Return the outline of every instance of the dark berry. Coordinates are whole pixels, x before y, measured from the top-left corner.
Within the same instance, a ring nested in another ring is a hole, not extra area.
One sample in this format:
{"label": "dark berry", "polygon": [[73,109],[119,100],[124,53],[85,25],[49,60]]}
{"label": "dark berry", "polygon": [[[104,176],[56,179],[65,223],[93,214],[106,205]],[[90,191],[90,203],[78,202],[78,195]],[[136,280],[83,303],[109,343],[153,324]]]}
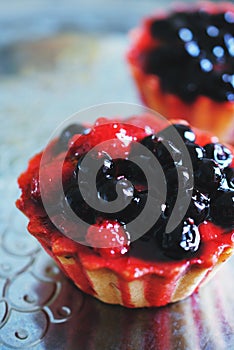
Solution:
{"label": "dark berry", "polygon": [[218,164],[214,161],[206,158],[204,158],[198,162],[196,169],[194,173],[194,179],[195,187],[196,187],[201,191],[205,193],[210,193],[218,189],[221,184],[222,181],[224,176],[222,171]]}
{"label": "dark berry", "polygon": [[114,162],[115,178],[119,179],[123,177],[130,181],[136,187],[137,187],[142,184],[144,188],[147,184],[147,180],[146,177],[144,173],[145,168],[143,167],[144,163],[142,165],[140,161],[140,163],[141,167],[134,163],[134,158],[133,161],[132,161],[128,159],[115,159]]}
{"label": "dark berry", "polygon": [[209,198],[200,192],[196,190],[194,190],[188,210],[186,216],[191,218],[193,219],[195,224],[197,225],[203,222],[208,218],[209,212],[210,202]]}
{"label": "dark berry", "polygon": [[139,193],[136,191],[135,190],[134,195],[130,203],[122,210],[114,214],[118,221],[124,224],[127,224],[132,221],[137,217],[138,217],[141,212],[144,208],[147,198],[147,193],[143,192],[144,193]]}
{"label": "dark berry", "polygon": [[233,190],[234,190],[234,169],[229,167],[225,169],[224,168],[224,173],[225,173],[229,188]]}
{"label": "dark berry", "polygon": [[95,214],[96,214],[95,210],[88,205],[84,199],[78,187],[71,187],[65,194],[65,200],[63,204],[65,215],[67,212],[67,207],[71,209],[75,213],[77,217],[81,219],[87,223],[92,224],[95,222]]}
{"label": "dark berry", "polygon": [[69,141],[74,135],[79,134],[87,134],[90,130],[90,129],[81,124],[72,124],[65,128],[60,135],[58,140],[58,144],[59,150],[66,150]]}
{"label": "dark berry", "polygon": [[231,151],[225,146],[219,143],[211,143],[204,146],[206,153],[206,157],[214,160],[218,163],[220,167],[225,168],[229,166],[232,162],[232,158],[233,158]]}
{"label": "dark berry", "polygon": [[[147,198],[147,192],[138,192],[130,181],[125,178],[115,179],[115,178],[97,184],[98,204],[99,216],[103,218],[115,219],[122,223],[126,224],[130,222],[138,216],[143,209],[145,205]],[[117,201],[113,204],[112,201]],[[101,199],[105,202],[99,200]]]}
{"label": "dark berry", "polygon": [[190,142],[186,142],[186,146],[190,155],[193,166],[194,170],[195,169],[198,161],[205,157],[205,152],[204,148],[194,143]]}
{"label": "dark berry", "polygon": [[158,170],[155,166],[153,154],[151,157],[147,157],[143,155],[139,155],[141,156],[132,156],[131,159],[133,163],[137,161],[140,166],[142,167],[138,167],[136,164],[133,168],[132,166],[131,172],[126,171],[126,177],[133,183],[135,188],[139,191],[141,192],[147,190],[147,177],[151,176],[151,178],[156,178],[157,180]]}
{"label": "dark berry", "polygon": [[141,142],[141,144],[148,148],[153,154],[155,153],[160,141],[157,136],[158,135],[153,134],[153,135],[148,136],[144,138]]}
{"label": "dark berry", "polygon": [[122,205],[122,207],[125,207],[126,203],[128,200],[133,198],[134,194],[134,188],[130,181],[124,178],[122,178],[118,180],[116,179],[108,180],[99,185],[100,184],[97,185],[98,195],[99,196],[106,201],[109,202],[116,200],[117,198],[121,201]]}
{"label": "dark berry", "polygon": [[98,194],[102,199],[108,202],[115,201],[118,196],[116,190],[116,188],[117,180],[113,179],[112,180],[108,180],[103,182],[103,183],[98,184],[97,188]]}
{"label": "dark berry", "polygon": [[159,133],[158,136],[162,136],[163,138],[170,139],[172,140],[175,133],[176,130],[184,141],[190,142],[194,142],[196,138],[195,134],[191,129],[189,126],[182,124],[172,124]]}
{"label": "dark berry", "polygon": [[192,192],[192,188],[190,189],[186,189],[188,190],[182,189],[179,194],[179,192],[177,191],[169,193],[167,197],[166,203],[162,205],[162,220],[164,220],[164,225],[165,223],[167,224],[172,215],[177,222],[180,222],[184,220],[184,218],[188,217],[187,213],[188,209],[191,204]]}
{"label": "dark berry", "polygon": [[210,216],[212,221],[216,224],[221,226],[225,228],[230,228],[230,229],[234,227],[234,192],[232,191],[218,191],[215,198],[212,198],[210,206]]}
{"label": "dark berry", "polygon": [[166,140],[162,140],[155,135],[151,135],[146,137],[141,141],[141,144],[148,148],[153,154],[164,168],[172,166],[181,162],[181,151],[170,141]]}
{"label": "dark berry", "polygon": [[165,255],[175,259],[182,259],[190,255],[198,250],[200,242],[200,234],[197,226],[193,224],[193,220],[188,219],[180,223],[180,224],[173,232],[169,233],[163,233],[162,246],[164,250]]}
{"label": "dark berry", "polygon": [[106,179],[110,179],[114,177],[115,173],[115,169],[113,160],[112,159],[108,154],[103,152],[98,158],[95,153],[89,152],[89,154],[80,157],[77,163],[77,166],[75,171],[77,179],[77,181],[79,180],[78,175],[81,172],[84,178],[85,175],[87,182],[90,176],[91,178],[94,174],[98,174],[96,176],[96,181],[99,182],[105,181]]}
{"label": "dark berry", "polygon": [[182,166],[176,166],[178,167],[173,167],[166,170],[165,174],[167,185],[167,190],[169,197],[173,194],[177,195],[179,186],[179,184],[183,192],[189,191],[188,192],[193,190],[193,171],[190,170]]}

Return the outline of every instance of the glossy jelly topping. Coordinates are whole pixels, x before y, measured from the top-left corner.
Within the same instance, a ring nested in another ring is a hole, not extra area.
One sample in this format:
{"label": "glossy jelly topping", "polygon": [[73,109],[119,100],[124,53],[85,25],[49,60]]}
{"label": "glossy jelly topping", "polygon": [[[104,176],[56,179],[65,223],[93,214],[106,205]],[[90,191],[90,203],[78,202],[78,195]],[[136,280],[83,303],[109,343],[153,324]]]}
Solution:
{"label": "glossy jelly topping", "polygon": [[[72,209],[75,214],[90,225],[85,234],[85,239],[91,250],[105,259],[119,258],[125,256],[144,260],[167,261],[196,258],[200,254],[204,253],[204,234],[207,223],[216,230],[230,233],[234,225],[233,155],[229,148],[219,143],[212,143],[210,138],[203,138],[207,143],[201,143],[201,138],[187,125],[178,123],[151,134],[133,127],[115,122],[97,125],[87,132],[85,127],[78,125],[73,133],[73,126],[65,129],[54,145],[55,154],[48,169],[48,173],[53,170],[53,176],[48,183],[48,195],[53,194],[56,186],[56,169],[59,161],[58,148],[62,145],[61,155],[66,147],[67,154],[63,168],[63,183],[65,198],[57,203],[62,211],[68,207]],[[48,227],[54,232],[53,226],[46,214],[41,203],[38,176],[38,169],[40,162],[40,156],[36,156],[30,163],[29,170],[20,177],[20,185],[24,189],[23,196],[17,203],[18,207],[31,218],[38,217],[45,223],[44,230]],[[140,215],[145,206],[149,195],[154,198],[154,205],[151,209],[150,215],[154,215],[155,209],[160,210],[160,215],[152,226],[143,236],[132,242],[131,233],[128,229],[128,223]],[[149,151],[147,157],[142,155],[143,169],[147,167],[153,178],[158,169],[152,166],[154,158],[158,161],[165,175],[167,192],[166,199],[161,195],[161,189],[156,186],[153,192],[149,191],[148,184],[144,171],[133,161],[139,144]],[[98,210],[89,205],[81,193],[77,180],[80,173],[86,176],[82,184],[87,189],[86,193],[89,197],[89,164],[99,163],[96,179],[96,203],[99,203]],[[184,199],[189,198],[190,202],[185,211],[183,199],[177,209],[179,214],[184,213],[177,227],[171,233],[165,230],[174,208],[178,192],[178,181],[180,177]],[[192,164],[192,169],[187,168],[183,162],[182,150],[169,138],[172,127],[176,129],[181,141],[188,150]],[[113,213],[105,210],[110,202],[114,201],[119,195],[122,199],[123,209]],[[105,152],[101,149],[97,152],[92,153],[91,148],[108,139],[113,139]],[[113,141],[116,132],[119,136],[121,130],[129,142],[121,144],[120,152],[118,140]],[[84,155],[90,158],[90,163],[83,163]],[[97,242],[106,246],[97,247]],[[121,153],[121,158],[115,156]],[[45,235],[39,239],[45,240]],[[212,235],[212,228],[208,235]],[[33,223],[30,228],[33,232]]]}
{"label": "glossy jelly topping", "polygon": [[150,20],[147,27],[152,39],[156,43],[152,43],[141,52],[139,58],[144,71],[149,74],[154,74],[160,77],[161,86],[164,91],[178,95],[183,100],[187,102],[192,102],[200,95],[207,96],[218,102],[229,101],[234,101],[234,11],[222,11],[219,13],[210,13],[203,9],[194,11],[179,11],[171,14],[164,18],[158,18]]}

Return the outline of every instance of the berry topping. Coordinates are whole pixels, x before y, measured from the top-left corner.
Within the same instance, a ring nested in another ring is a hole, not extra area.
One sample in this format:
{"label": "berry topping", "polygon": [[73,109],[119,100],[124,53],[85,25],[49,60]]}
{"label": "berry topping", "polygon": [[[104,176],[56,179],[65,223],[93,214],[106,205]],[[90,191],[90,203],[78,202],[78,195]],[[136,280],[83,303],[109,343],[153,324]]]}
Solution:
{"label": "berry topping", "polygon": [[207,219],[209,214],[210,202],[209,198],[200,192],[196,190],[194,190],[191,200],[191,202],[187,212],[186,216],[189,217],[193,218],[195,224],[197,225],[203,222]]}
{"label": "berry topping", "polygon": [[205,149],[202,147],[194,143],[190,142],[186,142],[186,146],[190,155],[192,163],[193,163],[194,167],[196,166],[197,162],[203,158],[204,158],[205,154]]}
{"label": "berry topping", "polygon": [[175,259],[179,259],[184,258],[190,254],[195,252],[198,250],[200,242],[200,234],[198,228],[191,219],[187,219],[180,224],[173,232],[169,233],[164,233],[162,240],[162,246],[166,255],[170,257]]}
{"label": "berry topping", "polygon": [[80,124],[72,124],[70,125],[62,131],[58,140],[58,146],[60,151],[66,150],[69,141],[74,135],[79,134],[87,134],[90,130],[90,129]]}
{"label": "berry topping", "polygon": [[[150,136],[141,127],[135,135],[136,127],[117,123],[105,124],[105,120],[99,120],[87,135],[84,126],[76,125],[65,128],[57,143],[64,149],[68,146],[69,150],[64,161],[60,155],[55,156],[51,163],[46,164],[43,174],[45,179],[44,184],[53,215],[63,212],[59,224],[63,233],[69,232],[70,237],[77,235],[103,257],[119,257],[128,252],[131,246],[130,238],[133,242],[133,256],[136,247],[151,245],[149,259],[153,258],[155,249],[162,259],[183,259],[191,256],[200,248],[200,228],[204,222],[211,222],[226,229],[233,228],[234,184],[234,176],[231,150],[219,143],[211,143],[211,139],[202,140],[188,125],[174,124],[156,133],[156,128]],[[31,174],[31,181],[28,189],[29,195],[35,205],[41,205],[41,186],[38,172],[34,169]],[[139,216],[142,222],[150,223],[139,239],[134,240],[134,235],[140,222],[136,220]],[[55,198],[60,177],[57,169],[61,164],[63,189],[66,198],[61,194]],[[182,151],[184,146],[190,156],[191,168],[185,163]],[[172,214],[177,221],[172,232],[167,232]],[[81,218],[80,227],[76,233],[77,218]],[[110,139],[112,149],[108,143],[106,148],[101,145]],[[68,227],[62,224],[66,219],[70,220]],[[82,224],[82,220],[90,226],[87,231],[87,226]],[[179,136],[175,141],[174,135]]]}
{"label": "berry topping", "polygon": [[108,221],[106,220],[101,223],[90,226],[87,232],[86,237],[86,242],[98,252],[102,256],[105,258],[111,258],[118,257],[127,253],[129,249],[130,240],[128,233],[124,229],[118,222],[114,221]]}
{"label": "berry topping", "polygon": [[207,159],[208,158],[204,158],[198,162],[196,169],[194,173],[194,179],[195,185],[197,188],[205,193],[210,193],[218,189],[221,184],[222,181],[224,176],[222,171],[218,164],[213,160]]}
{"label": "berry topping", "polygon": [[162,89],[167,92],[176,94],[183,100],[187,102],[192,102],[196,99],[198,95],[204,95],[213,99],[219,102],[226,101],[234,101],[234,86],[233,82],[234,54],[233,32],[234,32],[233,12],[209,13],[203,10],[198,10],[194,11],[182,11],[171,13],[168,17],[152,19],[149,29],[150,33],[156,44],[148,47],[141,53],[139,58],[145,72],[149,74],[154,74],[160,77]]}
{"label": "berry topping", "polygon": [[[83,154],[79,154],[70,187],[65,187],[66,198],[64,204],[64,212],[67,207],[71,208],[81,219],[92,225],[88,231],[86,240],[94,248],[100,238],[108,246],[95,248],[103,256],[117,256],[128,251],[129,247],[128,239],[134,232],[125,233],[124,227],[137,218],[144,208],[148,198],[153,198],[154,206],[145,217],[146,221],[157,213],[161,213],[152,228],[147,231],[141,240],[153,244],[155,236],[165,255],[177,259],[183,258],[196,252],[199,246],[200,236],[197,226],[207,220],[212,221],[216,224],[227,228],[233,226],[233,201],[233,170],[230,166],[232,159],[231,151],[225,146],[218,143],[208,143],[204,148],[194,142],[197,137],[188,125],[174,124],[164,129],[157,134],[146,136],[137,142],[132,135],[127,154],[122,158],[116,158],[101,149],[97,152],[90,150],[87,155],[84,147]],[[174,128],[178,132],[186,146],[192,162],[192,170],[183,165],[181,150],[171,140],[175,132]],[[167,225],[173,212],[174,212],[181,222],[173,232],[165,234]],[[161,176],[165,176],[163,180],[167,189],[166,198],[161,195],[162,188],[157,187],[158,182]],[[156,187],[150,189],[144,169],[148,169],[148,176],[155,180]],[[151,152],[142,155],[139,148],[139,142]],[[92,175],[95,174],[96,193],[91,192]],[[110,242],[117,243],[120,238],[124,243],[119,247],[109,247]],[[179,204],[176,205],[179,187],[182,193]],[[141,168],[134,162],[140,160]],[[155,166],[155,158],[159,162],[159,166]],[[96,144],[92,141],[89,148]],[[91,197],[94,208],[89,202]],[[88,141],[84,139],[84,143],[90,141],[87,134]],[[95,128],[103,127],[102,123]],[[100,136],[104,142],[104,136],[100,134]],[[112,126],[109,132],[113,133]],[[85,197],[82,190],[85,189]],[[159,168],[163,170],[161,174]],[[93,134],[96,130],[92,129]]]}
{"label": "berry topping", "polygon": [[225,191],[221,192],[220,190],[220,193],[216,194],[216,198],[212,199],[210,209],[210,215],[213,222],[218,225],[228,228],[233,228],[234,226],[234,192],[232,191]]}
{"label": "berry topping", "polygon": [[206,152],[206,157],[214,160],[218,163],[220,167],[225,168],[229,166],[232,162],[232,154],[230,150],[225,146],[221,144],[217,143],[212,143],[205,145],[204,148]]}

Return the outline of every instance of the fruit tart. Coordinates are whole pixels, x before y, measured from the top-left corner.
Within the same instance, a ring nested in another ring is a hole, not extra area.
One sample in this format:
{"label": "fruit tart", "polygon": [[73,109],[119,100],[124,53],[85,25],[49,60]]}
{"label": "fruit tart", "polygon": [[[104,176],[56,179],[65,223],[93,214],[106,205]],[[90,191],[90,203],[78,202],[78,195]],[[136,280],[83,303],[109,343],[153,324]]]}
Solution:
{"label": "fruit tart", "polygon": [[[69,126],[47,146],[46,150],[31,158],[27,170],[17,179],[22,193],[15,205],[29,218],[28,230],[34,236],[67,276],[83,291],[107,303],[123,305],[130,308],[160,306],[186,298],[199,289],[232,254],[234,245],[234,164],[232,147],[220,143],[217,138],[190,126],[186,121],[174,120],[172,124],[147,115],[116,120],[98,119],[94,125],[88,128],[78,124]],[[108,210],[118,196],[122,207],[113,210]],[[89,181],[94,168],[96,169],[94,187]],[[173,227],[167,228],[174,212],[176,219],[172,223]],[[90,203],[89,193],[95,200],[93,206]],[[62,195],[58,189],[62,182]],[[178,191],[182,195],[178,202]],[[44,161],[45,151],[48,157]],[[68,216],[70,210],[74,215]],[[150,204],[145,211],[150,198]],[[188,155],[186,160],[184,154]]]}
{"label": "fruit tart", "polygon": [[199,2],[195,4],[179,4],[169,12],[156,14],[146,18],[140,26],[131,32],[132,43],[127,55],[131,71],[143,101],[148,106],[169,118],[184,118],[196,127],[206,130],[210,130],[224,141],[234,144],[234,9],[234,5],[227,2]]}

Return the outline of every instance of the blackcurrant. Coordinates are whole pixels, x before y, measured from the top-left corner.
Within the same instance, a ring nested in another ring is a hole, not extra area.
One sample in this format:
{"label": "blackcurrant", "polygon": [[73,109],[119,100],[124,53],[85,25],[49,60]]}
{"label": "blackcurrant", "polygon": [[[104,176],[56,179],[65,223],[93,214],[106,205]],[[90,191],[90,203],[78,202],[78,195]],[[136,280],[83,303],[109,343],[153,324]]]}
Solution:
{"label": "blackcurrant", "polygon": [[225,146],[219,143],[211,143],[204,146],[204,148],[206,152],[206,157],[214,160],[218,163],[220,167],[225,168],[229,166],[231,164],[232,160],[232,154],[230,150]]}
{"label": "blackcurrant", "polygon": [[234,169],[229,167],[225,169],[224,172],[225,173],[229,188],[233,190],[234,190]]}
{"label": "blackcurrant", "polygon": [[175,259],[182,259],[189,255],[190,255],[198,250],[200,242],[200,234],[197,226],[192,223],[194,222],[190,219],[181,222],[173,232],[169,233],[164,233],[162,241],[162,247],[164,250],[165,255]]}
{"label": "blackcurrant", "polygon": [[210,193],[218,189],[222,181],[224,176],[222,171],[218,164],[214,161],[206,158],[204,158],[198,162],[196,169],[194,173],[194,177],[195,187],[201,191],[205,193]]}
{"label": "blackcurrant", "polygon": [[230,229],[234,227],[234,192],[232,191],[218,191],[215,198],[212,198],[210,206],[210,216],[212,221],[216,224],[221,226],[225,228],[230,228]]}
{"label": "blackcurrant", "polygon": [[196,138],[195,134],[191,129],[189,126],[182,124],[173,124],[163,130],[162,132],[158,133],[158,136],[160,136],[166,139],[173,139],[173,135],[177,132],[179,133],[184,142],[194,142]]}
{"label": "blackcurrant", "polygon": [[162,140],[155,135],[151,135],[144,138],[141,142],[141,144],[148,148],[153,154],[155,156],[162,166],[164,168],[170,167],[181,162],[181,151],[170,141],[166,140]]}
{"label": "blackcurrant", "polygon": [[89,206],[84,199],[78,187],[74,185],[74,187],[69,188],[67,192],[65,194],[65,199],[63,203],[63,207],[66,215],[67,212],[67,208],[70,208],[75,213],[77,217],[90,224],[96,223],[95,222],[95,217],[96,213],[94,209]]}
{"label": "blackcurrant", "polygon": [[192,218],[194,221],[196,225],[197,225],[205,221],[208,217],[209,213],[210,201],[208,197],[200,192],[196,190],[194,190],[189,207],[186,216]]}
{"label": "blackcurrant", "polygon": [[169,196],[173,194],[177,194],[179,186],[179,184],[184,192],[188,191],[192,191],[193,189],[193,171],[190,170],[185,167],[181,166],[176,166],[178,167],[172,167],[166,170],[165,173],[166,180],[167,184],[167,191]]}
{"label": "blackcurrant", "polygon": [[194,168],[195,170],[198,161],[205,157],[205,152],[204,148],[194,143],[190,142],[186,142],[186,146],[190,155],[191,159]]}

